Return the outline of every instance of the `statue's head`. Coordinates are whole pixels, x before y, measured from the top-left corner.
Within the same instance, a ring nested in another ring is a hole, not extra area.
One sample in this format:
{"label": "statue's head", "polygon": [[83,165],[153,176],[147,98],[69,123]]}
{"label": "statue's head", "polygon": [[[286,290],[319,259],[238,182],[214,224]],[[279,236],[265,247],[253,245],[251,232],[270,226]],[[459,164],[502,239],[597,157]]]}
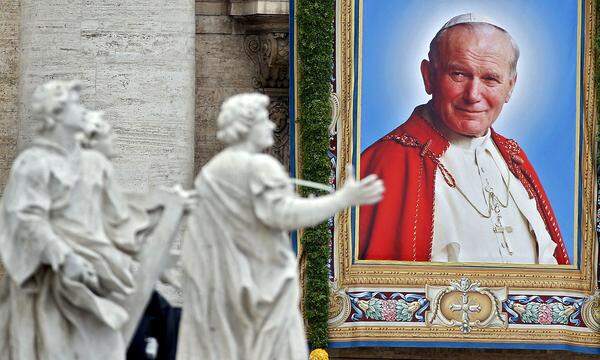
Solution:
{"label": "statue's head", "polygon": [[217,121],[218,127],[217,138],[224,143],[228,145],[233,145],[242,143],[246,143],[254,149],[261,151],[273,145],[273,131],[275,127],[273,123],[269,119],[268,107],[269,103],[269,98],[263,94],[255,93],[245,93],[232,96],[223,103]]}
{"label": "statue's head", "polygon": [[85,113],[84,118],[89,128],[85,135],[83,143],[82,142],[83,147],[99,151],[107,157],[111,157],[114,155],[113,144],[113,138],[112,127],[104,118],[104,112],[100,111],[93,111],[89,110]]}
{"label": "statue's head", "polygon": [[63,126],[76,132],[86,130],[87,128],[84,118],[85,108],[81,105],[80,100],[81,84],[77,81],[67,81],[53,80],[37,87],[32,96],[32,108],[34,118],[42,123],[41,132],[51,131],[56,125]]}

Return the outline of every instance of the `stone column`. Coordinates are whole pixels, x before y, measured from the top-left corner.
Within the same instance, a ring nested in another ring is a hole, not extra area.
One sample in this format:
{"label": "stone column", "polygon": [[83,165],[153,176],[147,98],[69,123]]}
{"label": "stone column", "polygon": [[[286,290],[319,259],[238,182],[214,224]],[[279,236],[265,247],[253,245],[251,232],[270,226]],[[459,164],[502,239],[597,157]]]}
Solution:
{"label": "stone column", "polygon": [[81,0],[21,0],[21,26],[20,117],[18,143],[20,149],[29,143],[37,125],[30,120],[29,98],[36,86],[51,79],[81,79],[83,83],[82,102],[93,109],[104,110],[108,121],[113,125],[117,136],[117,157],[114,161],[119,180],[125,189],[141,191],[157,186],[179,183],[189,186],[193,177],[195,64],[194,51],[194,0],[87,1]]}
{"label": "stone column", "polygon": [[16,154],[16,150],[18,127],[18,101],[19,97],[18,90],[19,68],[19,48],[20,0],[7,0],[2,2],[0,13],[0,197],[3,192],[6,180],[9,174],[10,168]]}

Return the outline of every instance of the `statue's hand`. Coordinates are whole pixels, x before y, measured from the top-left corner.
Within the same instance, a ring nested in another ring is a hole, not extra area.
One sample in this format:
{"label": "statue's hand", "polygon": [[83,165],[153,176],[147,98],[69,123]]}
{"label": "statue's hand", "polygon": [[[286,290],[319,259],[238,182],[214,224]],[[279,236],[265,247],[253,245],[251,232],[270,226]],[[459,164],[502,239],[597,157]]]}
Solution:
{"label": "statue's hand", "polygon": [[59,271],[60,266],[64,263],[67,255],[73,251],[61,241],[56,240],[48,242],[41,255],[41,262],[45,264],[50,265],[55,272]]}
{"label": "statue's hand", "polygon": [[378,202],[383,198],[384,186],[383,181],[374,174],[368,176],[361,180],[357,181],[354,176],[354,167],[349,163],[346,167],[347,180],[339,191],[345,206],[356,206],[366,204],[373,204]]}
{"label": "statue's hand", "polygon": [[196,190],[185,190],[178,184],[170,188],[163,188],[164,191],[168,192],[177,196],[183,200],[185,210],[188,211],[192,210],[197,206],[199,196]]}
{"label": "statue's hand", "polygon": [[98,289],[99,285],[96,272],[91,263],[82,257],[72,252],[66,256],[62,269],[65,276],[72,280],[84,283],[89,287],[94,290]]}

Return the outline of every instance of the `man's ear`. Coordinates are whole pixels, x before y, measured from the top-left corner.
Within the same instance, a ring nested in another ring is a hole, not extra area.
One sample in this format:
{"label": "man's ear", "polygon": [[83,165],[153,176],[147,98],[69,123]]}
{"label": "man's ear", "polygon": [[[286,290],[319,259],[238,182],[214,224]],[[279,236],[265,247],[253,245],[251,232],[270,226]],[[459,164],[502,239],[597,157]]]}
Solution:
{"label": "man's ear", "polygon": [[422,60],[420,68],[423,79],[424,84],[426,93],[429,95],[431,95],[433,91],[433,77],[434,75],[433,64],[429,61],[425,59],[423,60]]}
{"label": "man's ear", "polygon": [[510,88],[507,94],[505,101],[505,103],[508,103],[512,95],[513,90],[517,80],[517,74],[515,74],[513,78],[510,80],[509,84]]}

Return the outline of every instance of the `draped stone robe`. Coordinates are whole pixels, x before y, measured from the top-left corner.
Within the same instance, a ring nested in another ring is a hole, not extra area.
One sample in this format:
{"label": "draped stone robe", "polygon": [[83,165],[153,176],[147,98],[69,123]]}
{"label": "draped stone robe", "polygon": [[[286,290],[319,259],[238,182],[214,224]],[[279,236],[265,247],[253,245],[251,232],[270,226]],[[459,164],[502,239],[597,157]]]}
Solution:
{"label": "draped stone robe", "polygon": [[286,229],[285,211],[278,210],[286,206],[286,200],[295,197],[287,175],[279,162],[270,156],[226,149],[210,161],[202,170],[194,183],[200,195],[199,206],[190,217],[182,251],[184,300],[178,350],[178,359],[205,359],[209,360],[258,359],[307,359],[306,341],[298,305],[297,263]]}
{"label": "draped stone robe", "polygon": [[[127,201],[113,181],[112,166],[100,153],[90,150],[70,155],[57,144],[39,139],[15,160],[0,208],[0,254],[6,273],[0,283],[0,359],[124,359],[132,321],[136,322],[140,312],[131,311],[132,304],[127,302],[136,294],[137,307],[143,308],[148,289],[139,289],[135,286],[146,276],[147,260],[138,263],[139,251],[142,242],[154,229],[159,217]],[[61,252],[61,258],[71,251],[91,262],[99,278],[99,287],[94,289],[64,276],[61,270],[56,271],[42,261],[42,253],[47,246],[53,246]],[[154,279],[148,279],[147,283],[153,284]],[[151,269],[150,276],[156,276]],[[122,331],[127,327],[127,335]]]}

